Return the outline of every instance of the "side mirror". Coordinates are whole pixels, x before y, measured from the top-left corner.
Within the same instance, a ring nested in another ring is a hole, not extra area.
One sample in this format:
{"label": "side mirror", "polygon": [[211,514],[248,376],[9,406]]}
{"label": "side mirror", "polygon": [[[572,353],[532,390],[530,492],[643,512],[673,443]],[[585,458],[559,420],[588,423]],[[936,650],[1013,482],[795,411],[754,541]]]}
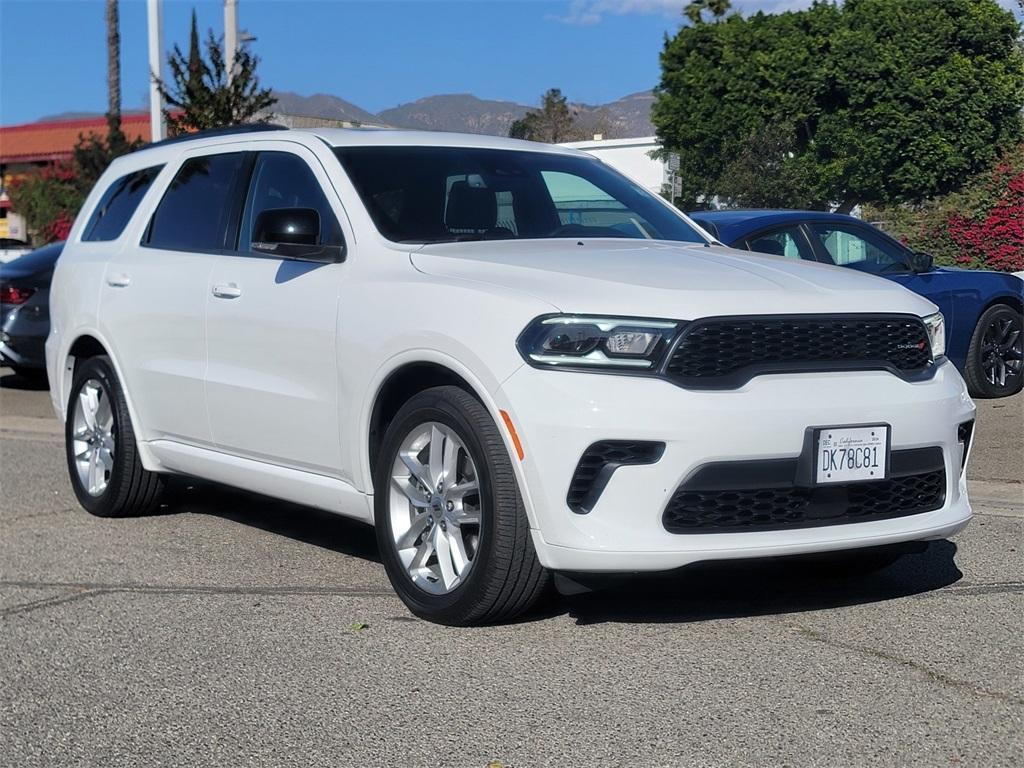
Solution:
{"label": "side mirror", "polygon": [[922,252],[912,252],[910,259],[910,267],[913,272],[918,273],[926,273],[931,271],[934,267],[934,258],[930,253]]}
{"label": "side mirror", "polygon": [[345,253],[344,245],[320,244],[320,214],[313,208],[282,208],[264,210],[256,218],[251,246],[254,251],[285,258],[330,263],[343,261]]}

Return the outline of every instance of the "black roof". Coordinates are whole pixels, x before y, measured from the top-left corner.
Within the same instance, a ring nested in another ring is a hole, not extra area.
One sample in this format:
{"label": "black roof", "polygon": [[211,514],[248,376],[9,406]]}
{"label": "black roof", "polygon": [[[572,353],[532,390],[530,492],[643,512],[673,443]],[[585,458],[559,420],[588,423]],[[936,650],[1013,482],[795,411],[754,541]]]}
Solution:
{"label": "black roof", "polygon": [[188,133],[162,140],[145,146],[146,149],[165,146],[195,140],[212,137],[259,132],[282,130],[288,130],[287,126],[270,123],[256,123],[252,124],[242,124]]}

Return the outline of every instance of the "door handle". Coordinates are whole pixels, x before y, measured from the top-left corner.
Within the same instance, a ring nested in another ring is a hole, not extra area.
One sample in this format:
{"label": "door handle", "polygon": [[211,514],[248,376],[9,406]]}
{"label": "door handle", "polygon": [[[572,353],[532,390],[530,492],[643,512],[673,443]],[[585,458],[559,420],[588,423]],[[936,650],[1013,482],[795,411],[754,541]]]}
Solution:
{"label": "door handle", "polygon": [[122,273],[120,274],[111,276],[107,278],[107,284],[111,287],[126,287],[130,285],[131,279],[126,273]]}
{"label": "door handle", "polygon": [[215,297],[228,299],[239,298],[242,294],[241,288],[237,284],[233,283],[213,285],[212,292]]}

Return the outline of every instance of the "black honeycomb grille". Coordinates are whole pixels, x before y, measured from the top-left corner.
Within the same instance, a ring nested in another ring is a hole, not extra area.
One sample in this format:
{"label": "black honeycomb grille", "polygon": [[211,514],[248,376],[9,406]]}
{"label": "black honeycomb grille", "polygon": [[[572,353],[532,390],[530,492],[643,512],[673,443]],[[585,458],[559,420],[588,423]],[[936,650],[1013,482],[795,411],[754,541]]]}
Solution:
{"label": "black honeycomb grille", "polygon": [[693,322],[686,329],[666,366],[665,374],[677,383],[693,386],[740,386],[759,372],[780,372],[819,369],[889,368],[905,374],[923,371],[931,363],[931,351],[926,329],[921,319],[909,316],[881,316],[819,315],[799,317],[710,318]]}
{"label": "black honeycomb grille", "polygon": [[938,470],[879,481],[809,488],[788,487],[735,490],[688,490],[683,486],[673,495],[663,515],[663,526],[671,533],[709,533],[781,530],[872,521],[923,513],[941,508],[945,500],[946,477],[943,468]]}
{"label": "black honeycomb grille", "polygon": [[593,443],[582,455],[571,479],[567,499],[568,507],[578,513],[585,514],[592,509],[612,474],[619,466],[650,464],[659,460],[664,451],[665,446],[663,442],[641,441],[607,440]]}

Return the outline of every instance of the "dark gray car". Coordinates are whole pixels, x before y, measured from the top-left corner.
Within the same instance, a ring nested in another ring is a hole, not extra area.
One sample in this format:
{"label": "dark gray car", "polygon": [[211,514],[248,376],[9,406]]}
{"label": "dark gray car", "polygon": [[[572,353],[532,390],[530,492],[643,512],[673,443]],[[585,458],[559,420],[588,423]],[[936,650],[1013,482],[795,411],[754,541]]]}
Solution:
{"label": "dark gray car", "polygon": [[45,361],[44,346],[50,328],[49,291],[55,265],[64,245],[62,241],[28,253],[8,263],[0,265],[0,365],[11,366],[19,375],[40,378],[45,376]]}

